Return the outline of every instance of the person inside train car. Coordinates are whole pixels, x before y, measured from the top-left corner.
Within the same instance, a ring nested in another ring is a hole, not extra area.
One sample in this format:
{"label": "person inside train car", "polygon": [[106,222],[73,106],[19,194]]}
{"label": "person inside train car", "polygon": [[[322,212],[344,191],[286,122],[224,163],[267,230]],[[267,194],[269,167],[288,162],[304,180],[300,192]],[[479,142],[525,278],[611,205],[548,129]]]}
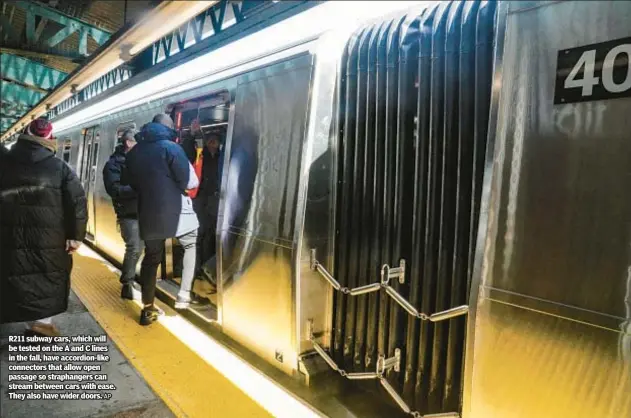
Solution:
{"label": "person inside train car", "polygon": [[27,322],[27,334],[34,335],[56,336],[60,333],[51,318],[67,310],[70,290],[70,276],[73,264],[72,255],[79,247],[85,237],[87,225],[87,199],[81,183],[71,168],[62,160],[55,156],[57,144],[53,136],[53,125],[44,118],[38,118],[30,123],[15,145],[3,158],[0,168],[0,293],[0,323]]}
{"label": "person inside train car", "polygon": [[220,162],[220,155],[221,137],[218,133],[214,133],[203,134],[203,139],[204,147],[197,162],[196,169],[196,173],[200,178],[200,184],[194,200],[194,207],[199,219],[200,223],[198,242],[198,262],[196,266],[196,275],[200,277],[205,278],[201,270],[201,265],[204,260],[207,260],[215,254],[216,246],[216,229],[218,216],[219,202],[219,196],[221,181],[221,173],[219,172]]}
{"label": "person inside train car", "polygon": [[[220,156],[218,163],[218,172],[223,174],[223,163],[229,164],[228,169],[223,221],[220,240],[223,260],[223,287],[227,288],[237,272],[254,256],[249,239],[244,245],[240,245],[237,235],[228,232],[232,226],[241,229],[247,229],[248,217],[253,198],[258,170],[258,131],[252,126],[247,125],[234,132],[231,152],[228,163],[227,156]],[[204,278],[216,286],[217,266],[216,254],[213,254],[210,258],[204,261],[201,268]]]}
{"label": "person inside train car", "polygon": [[122,238],[125,243],[125,252],[120,280],[121,285],[121,298],[132,300],[134,283],[136,276],[136,268],[143,249],[143,243],[140,237],[138,221],[137,195],[134,189],[130,186],[126,166],[126,154],[136,145],[135,130],[129,129],[123,133],[115,150],[103,168],[103,179],[106,191],[112,200]]}
{"label": "person inside train car", "polygon": [[145,256],[141,264],[142,310],[140,320],[140,325],[148,325],[155,321],[162,312],[154,305],[157,268],[163,258],[165,239],[177,238],[185,250],[181,285],[175,305],[176,309],[185,309],[191,304],[207,303],[192,292],[196,254],[197,231],[199,224],[187,191],[198,186],[198,181],[193,168],[181,147],[173,141],[176,137],[172,119],[167,114],[157,114],[152,122],[144,126],[140,135],[142,139],[127,155],[127,166],[131,186],[138,192],[138,214],[140,234],[145,243]]}
{"label": "person inside train car", "polygon": [[[202,165],[201,155],[198,155],[198,151],[203,151],[203,135],[200,123],[198,118],[194,118],[191,122],[189,129],[182,129],[178,130],[179,138],[179,144],[184,150],[190,162],[194,166],[197,177],[201,180],[202,173],[200,168]],[[179,244],[172,247],[173,257],[173,274],[177,277],[181,276],[183,268],[183,259],[184,253],[183,249]],[[199,211],[197,211],[196,198],[199,188],[188,191],[193,201],[193,205],[199,220],[202,224],[204,222]],[[196,277],[199,277],[200,247],[200,242],[203,236],[201,234],[203,227],[200,227],[198,234],[196,273]]]}

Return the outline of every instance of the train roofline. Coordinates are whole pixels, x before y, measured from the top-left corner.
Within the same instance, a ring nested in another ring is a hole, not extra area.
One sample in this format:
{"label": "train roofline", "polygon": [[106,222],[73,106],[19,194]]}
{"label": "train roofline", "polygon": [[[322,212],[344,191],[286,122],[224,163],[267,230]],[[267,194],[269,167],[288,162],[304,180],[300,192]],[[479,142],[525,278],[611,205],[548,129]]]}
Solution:
{"label": "train roofline", "polygon": [[353,29],[367,22],[387,15],[436,3],[436,1],[367,1],[360,5],[355,1],[330,1],[312,8],[215,50],[211,51],[189,61],[134,84],[132,78],[126,88],[111,95],[97,96],[96,101],[89,102],[72,112],[53,119],[56,133],[61,133],[80,124],[88,123],[110,113],[132,108],[146,102],[156,100],[238,74],[248,69],[260,66],[309,50],[324,33],[339,30],[341,35],[348,37]]}

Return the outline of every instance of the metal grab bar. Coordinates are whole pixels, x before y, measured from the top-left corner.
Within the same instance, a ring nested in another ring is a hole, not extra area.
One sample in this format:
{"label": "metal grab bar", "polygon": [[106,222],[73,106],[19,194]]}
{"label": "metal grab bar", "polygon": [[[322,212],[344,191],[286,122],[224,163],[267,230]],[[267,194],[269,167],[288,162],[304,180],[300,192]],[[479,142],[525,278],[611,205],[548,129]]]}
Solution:
{"label": "metal grab bar", "polygon": [[381,284],[379,283],[374,283],[372,284],[366,285],[354,288],[349,290],[349,294],[352,296],[355,296],[369,293],[375,291],[379,290],[381,288]]}
{"label": "metal grab bar", "polygon": [[382,356],[379,357],[377,363],[375,372],[364,372],[350,373],[340,368],[322,346],[319,345],[313,332],[313,324],[310,319],[307,326],[309,337],[315,350],[333,370],[339,373],[342,377],[346,377],[350,380],[368,380],[381,378],[384,372],[392,368],[399,370],[400,359],[401,357],[399,348],[395,350],[395,356],[389,359],[386,359]]}
{"label": "metal grab bar", "polygon": [[386,264],[381,267],[381,279],[380,283],[374,283],[353,288],[344,287],[317,261],[315,249],[311,249],[311,268],[319,273],[336,290],[351,296],[357,296],[377,291],[383,287],[387,294],[392,298],[407,312],[411,315],[422,320],[427,320],[433,322],[438,322],[467,314],[469,309],[467,305],[462,305],[432,314],[427,314],[419,311],[407,300],[392,287],[389,283],[391,278],[398,278],[400,283],[404,283],[405,275],[405,260],[401,260],[399,267],[393,268]]}
{"label": "metal grab bar", "polygon": [[[374,283],[353,288],[344,287],[317,261],[315,249],[311,249],[311,269],[320,273],[334,289],[350,296],[356,296],[373,292],[384,288],[387,294],[392,298],[407,312],[411,315],[422,320],[437,322],[468,314],[468,305],[464,305],[455,307],[429,315],[418,311],[415,307],[392,287],[389,283],[391,278],[398,278],[400,283],[404,283],[405,275],[405,260],[401,260],[399,267],[391,268],[388,264],[384,264],[381,269],[381,279],[379,283]],[[384,373],[391,369],[400,372],[401,354],[399,348],[395,349],[395,356],[386,359],[382,354],[377,360],[375,372],[369,372],[349,373],[339,367],[323,347],[318,344],[313,333],[313,322],[309,319],[308,328],[308,334],[315,350],[333,370],[338,372],[341,376],[353,380],[367,380],[378,379],[381,385],[399,406],[402,410],[416,418],[460,418],[460,413],[445,413],[422,415],[417,411],[413,411],[385,378]]]}
{"label": "metal grab bar", "polygon": [[309,339],[312,343],[315,350],[334,371],[338,372],[341,376],[351,380],[369,380],[378,379],[381,385],[386,391],[405,413],[411,414],[415,418],[459,418],[459,414],[455,413],[443,413],[439,414],[421,415],[418,411],[413,411],[396,391],[384,376],[385,372],[393,368],[397,373],[400,369],[401,353],[399,349],[395,349],[395,355],[390,358],[386,358],[380,355],[377,361],[375,372],[364,372],[350,373],[340,368],[322,346],[319,345],[313,332],[313,321],[309,320],[307,327]]}

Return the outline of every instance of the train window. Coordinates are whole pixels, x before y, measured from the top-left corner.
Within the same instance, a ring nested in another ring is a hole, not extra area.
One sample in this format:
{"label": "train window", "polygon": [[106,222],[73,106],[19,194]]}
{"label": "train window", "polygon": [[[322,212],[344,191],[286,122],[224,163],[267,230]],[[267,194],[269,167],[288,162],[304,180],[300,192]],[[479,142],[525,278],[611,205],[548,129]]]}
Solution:
{"label": "train window", "polygon": [[71,154],[72,144],[71,139],[67,137],[67,138],[62,139],[62,159],[67,163],[69,163]]}
{"label": "train window", "polygon": [[[303,142],[305,133],[311,75],[311,66],[302,66],[293,70],[263,77],[238,85],[235,98],[235,111],[229,160],[225,163],[229,168],[227,172],[225,204],[233,209],[224,219],[230,226],[241,230],[256,231],[257,236],[272,240],[279,238],[291,240],[294,232],[295,202],[297,198]],[[226,260],[226,264],[231,264],[233,260]]]}
{"label": "train window", "polygon": [[174,105],[174,117],[175,125],[180,143],[186,152],[189,159],[193,164],[199,158],[203,145],[204,139],[213,134],[219,137],[223,144],[227,133],[228,119],[230,103],[230,94],[226,90],[206,96]]}

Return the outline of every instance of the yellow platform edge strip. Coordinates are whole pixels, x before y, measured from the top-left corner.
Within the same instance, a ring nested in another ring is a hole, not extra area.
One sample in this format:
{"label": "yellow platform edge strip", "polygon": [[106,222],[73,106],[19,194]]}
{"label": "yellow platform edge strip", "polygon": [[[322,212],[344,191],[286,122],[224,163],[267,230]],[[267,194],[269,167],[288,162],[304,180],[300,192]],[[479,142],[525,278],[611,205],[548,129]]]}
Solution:
{"label": "yellow platform edge strip", "polygon": [[144,328],[138,324],[140,305],[135,301],[125,301],[120,298],[120,286],[116,270],[91,250],[84,246],[75,258],[71,287],[88,310],[128,360],[143,377],[151,388],[178,417],[268,417],[273,416],[202,358],[161,323],[172,323],[180,330],[190,326],[176,321],[185,321],[166,305],[156,302],[167,313],[160,321]]}

